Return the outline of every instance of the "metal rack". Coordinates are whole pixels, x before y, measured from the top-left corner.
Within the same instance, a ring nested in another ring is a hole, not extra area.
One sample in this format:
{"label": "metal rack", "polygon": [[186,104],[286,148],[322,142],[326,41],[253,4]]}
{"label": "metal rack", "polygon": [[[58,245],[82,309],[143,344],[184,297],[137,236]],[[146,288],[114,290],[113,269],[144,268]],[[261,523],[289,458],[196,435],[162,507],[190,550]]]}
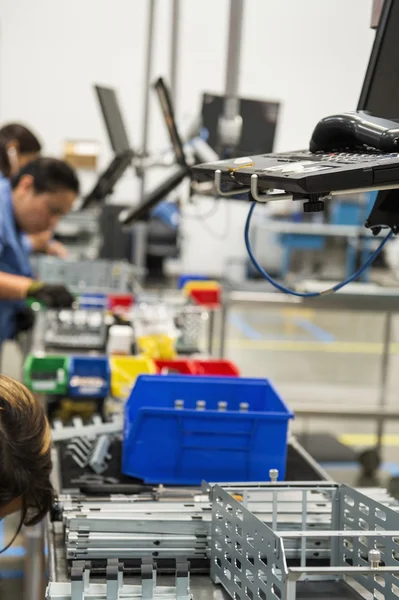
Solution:
{"label": "metal rack", "polygon": [[100,583],[91,580],[91,565],[82,561],[75,561],[72,567],[70,582],[50,582],[45,595],[47,600],[131,600],[186,600],[190,600],[190,583],[189,566],[187,561],[176,561],[175,586],[157,586],[156,568],[151,560],[142,559],[141,568],[141,582],[137,585],[124,583],[123,563],[109,558],[106,569],[106,582]]}
{"label": "metal rack", "polygon": [[[262,522],[251,510],[235,499],[231,493],[216,485],[212,490],[211,577],[215,583],[221,583],[232,598],[254,600],[252,598],[296,600],[299,588],[300,594],[304,596],[303,584],[308,585],[315,591],[319,585],[319,596],[326,594],[326,586],[344,585],[353,589],[362,597],[371,592],[373,598],[397,599],[399,592],[399,516],[397,512],[375,500],[345,485],[323,486],[322,492],[330,504],[329,525],[326,529],[315,528],[308,518],[308,512],[312,507],[314,486],[292,487],[282,485],[271,490],[273,509],[271,527]],[[298,527],[291,530],[286,528],[286,504],[291,493],[297,495],[299,490],[301,497],[301,519]],[[315,564],[309,560],[315,557],[315,544],[320,544],[320,555],[317,562],[323,557],[329,557],[328,564]],[[292,562],[292,549],[299,554],[299,566]]]}
{"label": "metal rack", "polygon": [[[399,592],[399,504],[384,490],[371,488],[361,491],[327,481],[298,483],[208,484],[203,486],[203,494],[184,500],[184,490],[179,491],[182,496],[150,502],[138,496],[120,496],[107,499],[63,497],[64,522],[54,522],[50,527],[49,553],[51,582],[47,594],[48,600],[64,599],[69,600],[141,597],[170,599],[191,597],[200,600],[207,591],[215,598],[221,598],[220,589],[211,585],[220,583],[231,598],[245,600],[312,598],[363,598],[396,599]],[[193,552],[192,563],[200,554],[210,556],[210,578],[193,574],[191,589],[187,584],[189,573],[187,560],[192,543],[197,544],[198,554]],[[165,581],[161,559],[162,554],[172,562],[172,570],[181,574],[179,585],[155,588],[155,569],[151,565],[156,559],[160,581]],[[131,576],[138,571],[126,566],[130,558],[137,558],[137,564],[141,566],[141,580]],[[66,569],[66,560],[82,556],[85,560],[73,560],[70,581]],[[76,544],[73,556],[66,552],[64,532],[67,538],[67,545]],[[124,569],[119,561],[125,548],[128,552]],[[99,570],[99,556],[106,557],[103,568]],[[58,575],[60,561],[64,566],[63,575]],[[143,578],[143,565],[147,565],[147,576]],[[75,552],[79,542],[82,555]],[[119,584],[114,583],[117,569]],[[200,531],[202,536],[189,534]],[[184,562],[184,573],[179,567]]]}

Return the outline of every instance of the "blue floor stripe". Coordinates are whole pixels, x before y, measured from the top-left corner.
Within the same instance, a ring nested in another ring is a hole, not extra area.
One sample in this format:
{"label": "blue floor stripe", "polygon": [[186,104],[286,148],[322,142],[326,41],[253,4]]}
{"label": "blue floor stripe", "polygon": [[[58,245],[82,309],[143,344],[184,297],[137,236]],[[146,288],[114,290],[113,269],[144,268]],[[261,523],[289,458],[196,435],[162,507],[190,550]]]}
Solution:
{"label": "blue floor stripe", "polygon": [[[321,462],[320,465],[326,470],[330,469],[345,470],[359,470],[360,466],[358,462],[354,461],[355,462]],[[395,463],[391,462],[384,462],[382,465],[381,470],[388,473],[393,476],[399,476],[399,465]]]}
{"label": "blue floor stripe", "polygon": [[2,557],[13,558],[21,558],[25,556],[25,548],[20,546],[14,547],[13,546],[11,547],[1,554]]}
{"label": "blue floor stripe", "polygon": [[[1,570],[0,568],[0,582],[3,578],[3,580],[8,579],[18,579],[23,578],[24,574],[25,573],[21,570]],[[0,561],[0,565],[1,567],[1,563]]]}
{"label": "blue floor stripe", "polygon": [[248,338],[254,340],[260,340],[264,339],[261,333],[255,329],[243,318],[237,314],[230,314],[229,318],[229,322],[241,333]]}
{"label": "blue floor stripe", "polygon": [[329,343],[334,342],[336,339],[334,335],[323,329],[307,319],[299,317],[296,317],[293,321],[295,325],[299,327],[303,330],[310,334],[314,337],[319,341]]}

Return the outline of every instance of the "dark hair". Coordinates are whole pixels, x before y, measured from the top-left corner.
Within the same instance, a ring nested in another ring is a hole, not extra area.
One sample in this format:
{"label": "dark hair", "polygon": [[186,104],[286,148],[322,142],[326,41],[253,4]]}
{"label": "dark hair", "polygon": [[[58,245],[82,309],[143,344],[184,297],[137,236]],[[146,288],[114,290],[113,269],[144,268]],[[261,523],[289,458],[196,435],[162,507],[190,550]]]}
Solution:
{"label": "dark hair", "polygon": [[34,182],[34,186],[36,193],[41,193],[63,191],[72,191],[79,195],[79,182],[75,172],[65,161],[53,158],[38,158],[26,164],[11,181],[13,190],[25,175],[29,175],[33,177]]}
{"label": "dark hair", "polygon": [[22,499],[22,513],[20,526],[37,524],[47,513],[51,509],[53,501],[53,490],[50,480],[52,466],[51,457],[51,443],[49,425],[42,407],[37,400],[24,385],[6,376],[0,375],[0,507],[4,506],[18,498]]}
{"label": "dark hair", "polygon": [[36,136],[31,131],[21,124],[15,123],[11,123],[0,128],[0,170],[4,176],[9,177],[10,175],[11,167],[7,153],[7,146],[10,142],[14,141],[18,142],[19,150],[21,154],[39,153],[42,148],[40,143]]}

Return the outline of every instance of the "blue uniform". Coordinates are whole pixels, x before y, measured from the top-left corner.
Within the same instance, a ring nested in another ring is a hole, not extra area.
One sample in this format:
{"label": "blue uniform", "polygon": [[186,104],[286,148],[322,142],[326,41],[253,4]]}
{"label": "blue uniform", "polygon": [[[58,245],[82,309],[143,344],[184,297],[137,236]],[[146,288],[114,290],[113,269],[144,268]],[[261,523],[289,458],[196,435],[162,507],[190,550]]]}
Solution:
{"label": "blue uniform", "polygon": [[[0,175],[0,272],[4,272],[27,277],[33,277],[29,260],[30,248],[29,241],[26,237],[19,229],[15,220],[14,212],[13,208],[11,187],[8,179]],[[24,307],[24,302],[20,301],[0,300],[0,344],[6,339],[12,338],[15,334],[15,314]]]}

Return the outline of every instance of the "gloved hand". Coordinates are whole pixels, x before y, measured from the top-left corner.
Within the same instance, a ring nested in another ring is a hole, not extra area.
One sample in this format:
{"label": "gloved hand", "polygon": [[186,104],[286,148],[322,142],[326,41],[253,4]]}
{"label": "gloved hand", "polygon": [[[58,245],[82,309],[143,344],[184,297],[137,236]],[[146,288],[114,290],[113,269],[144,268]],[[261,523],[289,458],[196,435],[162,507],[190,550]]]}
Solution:
{"label": "gloved hand", "polygon": [[48,308],[67,308],[71,307],[75,300],[75,298],[63,284],[48,284],[41,282],[34,281],[29,287],[27,293],[27,298],[36,300],[44,305]]}
{"label": "gloved hand", "polygon": [[35,319],[34,311],[30,307],[26,306],[18,311],[15,315],[15,322],[16,334],[27,331],[31,330],[33,327]]}

